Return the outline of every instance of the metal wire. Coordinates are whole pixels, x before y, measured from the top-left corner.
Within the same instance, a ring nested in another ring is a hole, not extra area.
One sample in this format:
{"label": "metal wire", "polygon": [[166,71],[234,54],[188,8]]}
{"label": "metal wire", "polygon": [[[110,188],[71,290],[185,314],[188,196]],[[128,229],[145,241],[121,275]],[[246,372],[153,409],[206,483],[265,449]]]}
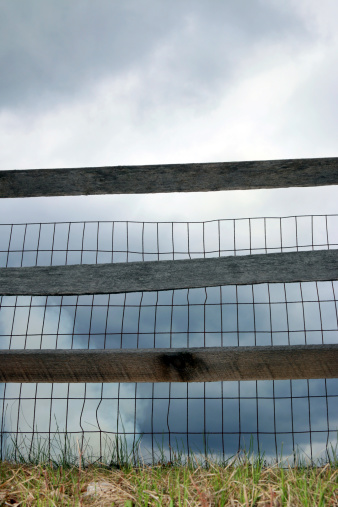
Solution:
{"label": "metal wire", "polygon": [[[162,454],[171,462],[177,452],[189,456],[191,452],[209,455],[214,453],[225,458],[250,445],[268,457],[292,456],[297,449],[312,462],[318,458],[329,459],[332,446],[337,442],[338,416],[338,380],[333,379],[310,380],[152,384],[2,384],[0,393],[1,415],[1,458],[6,457],[12,445],[18,458],[20,452],[33,456],[38,445],[45,444],[47,454],[54,456],[64,453],[77,439],[84,451],[101,460],[114,436],[125,438],[127,449],[139,449],[153,462]],[[278,345],[337,343],[338,333],[337,281],[214,287],[124,294],[80,296],[0,296],[0,349],[72,349],[79,348],[98,349]],[[0,256],[2,267],[80,263],[123,262],[233,255],[338,248],[338,216],[318,216],[227,220],[199,223],[96,222],[0,225]]]}
{"label": "metal wire", "polygon": [[0,267],[86,264],[159,260],[222,256],[338,248],[338,215],[299,216],[218,220],[202,222],[102,222],[69,222],[14,224],[0,225]]}

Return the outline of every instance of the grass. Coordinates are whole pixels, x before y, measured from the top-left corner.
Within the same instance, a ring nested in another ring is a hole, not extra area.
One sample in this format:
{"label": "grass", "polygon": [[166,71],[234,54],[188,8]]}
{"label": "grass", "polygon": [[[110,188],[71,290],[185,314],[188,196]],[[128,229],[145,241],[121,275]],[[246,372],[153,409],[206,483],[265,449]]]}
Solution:
{"label": "grass", "polygon": [[84,468],[72,466],[68,468],[61,466],[57,468],[47,465],[12,464],[5,462],[0,463],[0,505],[41,506],[65,505],[120,506],[178,506],[199,505],[205,507],[210,505],[221,506],[263,506],[267,507],[296,506],[338,506],[337,483],[337,469],[328,464],[324,467],[301,467],[284,469],[276,466],[264,466],[259,462],[242,461],[232,461],[226,466],[209,463],[207,467],[166,465],[134,467],[111,469],[95,465]]}
{"label": "grass", "polygon": [[26,450],[11,449],[16,452],[16,462],[12,461],[14,454],[8,456],[7,461],[0,462],[0,506],[108,506],[169,506],[255,506],[259,507],[338,506],[338,461],[336,453],[332,451],[332,460],[319,466],[307,465],[299,459],[294,466],[288,466],[286,459],[281,463],[268,463],[263,456],[258,456],[249,451],[240,453],[224,462],[201,459],[191,453],[188,459],[178,452],[172,452],[172,462],[167,462],[163,450],[159,450],[159,463],[150,465],[144,463],[138,453],[138,444],[129,452],[125,441],[116,439],[108,448],[110,456],[104,462],[88,463],[78,445],[77,455],[69,453],[60,456],[60,461],[50,461],[41,444],[29,457]]}

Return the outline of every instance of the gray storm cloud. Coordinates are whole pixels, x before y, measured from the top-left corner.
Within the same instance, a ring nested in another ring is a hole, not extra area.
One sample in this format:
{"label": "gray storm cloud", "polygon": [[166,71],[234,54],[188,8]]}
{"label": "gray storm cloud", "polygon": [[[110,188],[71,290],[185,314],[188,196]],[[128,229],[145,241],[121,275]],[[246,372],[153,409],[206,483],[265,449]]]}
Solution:
{"label": "gray storm cloud", "polygon": [[152,101],[165,90],[166,100],[188,102],[205,99],[232,79],[241,59],[249,57],[262,45],[290,43],[303,45],[311,40],[311,34],[299,15],[276,3],[260,2],[246,4],[202,1],[197,3],[189,0],[159,3],[153,0],[140,3],[134,0],[124,3],[103,0],[93,3],[88,0],[68,2],[61,0],[44,3],[38,0],[33,0],[30,5],[15,0],[0,3],[1,37],[0,64],[3,72],[0,84],[1,107],[5,109],[44,104],[69,100],[82,94],[85,89],[107,76],[116,78],[129,71],[150,73],[146,81],[158,83],[147,100]]}

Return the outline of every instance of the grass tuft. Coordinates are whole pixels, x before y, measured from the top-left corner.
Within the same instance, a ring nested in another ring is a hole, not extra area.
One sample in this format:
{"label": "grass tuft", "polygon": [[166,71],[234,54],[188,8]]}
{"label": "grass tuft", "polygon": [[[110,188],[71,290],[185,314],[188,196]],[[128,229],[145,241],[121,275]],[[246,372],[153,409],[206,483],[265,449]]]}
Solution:
{"label": "grass tuft", "polygon": [[124,506],[181,506],[196,505],[204,507],[211,506],[262,506],[266,507],[299,506],[338,506],[337,483],[337,467],[329,463],[324,467],[301,467],[284,469],[276,465],[262,466],[262,461],[257,462],[243,457],[235,458],[224,467],[209,461],[208,467],[197,466],[184,466],[166,465],[134,467],[130,466],[123,466],[119,469],[100,465],[61,467],[47,465],[0,463],[0,505],[44,506],[61,505]]}
{"label": "grass tuft", "polygon": [[[159,447],[158,463],[146,464],[139,453],[139,441],[130,449],[125,439],[117,439],[106,441],[106,459],[93,462],[88,461],[88,447],[82,447],[76,442],[77,450],[64,447],[65,442],[58,440],[54,443],[59,451],[59,461],[48,459],[48,449],[40,443],[35,449],[30,445],[19,449],[13,444],[9,459],[0,462],[0,506],[10,505],[25,506],[124,506],[169,506],[249,506],[266,507],[299,506],[338,507],[338,465],[336,449],[331,454],[330,460],[321,466],[308,465],[298,457],[295,466],[288,465],[288,458],[271,464],[264,456],[256,455],[251,450],[242,452],[224,461],[206,458],[205,454],[183,453],[182,449],[172,450],[170,462],[166,457],[163,447]],[[86,450],[87,458],[83,457]]]}

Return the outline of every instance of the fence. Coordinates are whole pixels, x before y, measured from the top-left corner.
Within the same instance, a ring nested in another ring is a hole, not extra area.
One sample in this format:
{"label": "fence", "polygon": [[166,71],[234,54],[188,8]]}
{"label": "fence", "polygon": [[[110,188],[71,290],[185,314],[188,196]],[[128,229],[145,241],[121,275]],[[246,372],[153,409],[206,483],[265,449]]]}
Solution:
{"label": "fence", "polygon": [[[337,434],[337,348],[338,318],[335,280],[338,272],[338,217],[334,215],[210,221],[202,223],[99,222],[2,225],[0,255],[1,323],[0,379],[3,383],[1,453],[5,453],[9,435],[14,435],[17,450],[24,442],[31,453],[37,436],[47,435],[48,452],[56,452],[52,442],[56,435],[66,444],[68,436],[93,436],[97,455],[102,456],[105,436],[123,434],[132,445],[141,436],[153,459],[159,441],[170,459],[175,442],[186,450],[212,448],[224,456],[235,452],[253,436],[255,448],[277,456],[284,441],[284,453],[292,452],[299,445],[312,458],[323,447],[327,457]],[[337,159],[230,164],[218,164],[87,170],[11,171],[0,173],[0,197],[90,193],[195,190],[216,190],[230,188],[253,188],[271,186],[334,184],[338,182]],[[54,412],[60,420],[53,422]]]}

